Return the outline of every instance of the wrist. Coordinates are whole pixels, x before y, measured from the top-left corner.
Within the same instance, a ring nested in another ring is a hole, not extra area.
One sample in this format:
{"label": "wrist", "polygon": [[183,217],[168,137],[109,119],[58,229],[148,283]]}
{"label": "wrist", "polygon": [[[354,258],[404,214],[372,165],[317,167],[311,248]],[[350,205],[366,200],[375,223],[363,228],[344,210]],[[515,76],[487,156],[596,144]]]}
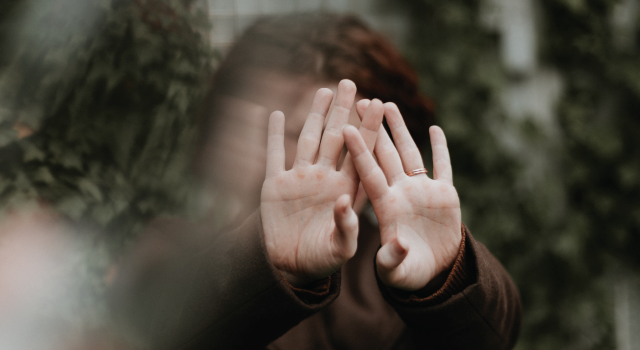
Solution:
{"label": "wrist", "polygon": [[292,274],[282,270],[278,270],[281,274],[287,283],[293,287],[301,289],[305,287],[318,281],[324,280],[330,276],[322,277],[311,277],[301,278]]}
{"label": "wrist", "polygon": [[[426,286],[420,289],[410,291],[392,287],[387,285],[382,294],[388,293],[395,301],[409,305],[419,303],[423,305],[434,305],[442,302],[465,289],[473,280],[473,272],[470,272],[466,256],[467,255],[466,240],[466,228],[462,225],[462,239],[458,254],[451,269],[445,270],[429,281]],[[378,282],[381,287],[384,282],[378,277]]]}
{"label": "wrist", "polygon": [[[445,285],[448,277],[454,268],[459,259],[460,255],[464,253],[464,233],[462,224],[460,222],[457,234],[447,242],[443,242],[437,247],[432,247],[430,251],[415,249],[413,252],[413,260],[410,262],[416,272],[421,270],[421,273],[409,274],[394,280],[389,278],[383,274],[381,277],[382,282],[389,287],[407,292],[412,292],[421,291],[422,294],[435,292]],[[380,263],[377,255],[376,264]],[[435,256],[435,259],[428,258]]]}
{"label": "wrist", "polygon": [[430,295],[436,292],[444,286],[451,271],[451,269],[449,269],[441,272],[434,277],[423,287],[414,291],[421,291],[423,294]]}
{"label": "wrist", "polygon": [[429,281],[427,285],[437,282],[443,274],[446,276],[451,272],[460,255],[464,250],[464,243],[463,241],[465,236],[462,222],[460,222],[455,225],[456,229],[452,228],[449,234],[451,238],[448,244],[442,244],[439,250],[440,257],[438,260],[440,263],[436,265],[435,273],[434,274]]}
{"label": "wrist", "polygon": [[306,284],[310,282],[303,279],[299,279],[299,278],[287,272],[282,270],[278,270],[281,274],[287,283],[294,287],[299,288]]}

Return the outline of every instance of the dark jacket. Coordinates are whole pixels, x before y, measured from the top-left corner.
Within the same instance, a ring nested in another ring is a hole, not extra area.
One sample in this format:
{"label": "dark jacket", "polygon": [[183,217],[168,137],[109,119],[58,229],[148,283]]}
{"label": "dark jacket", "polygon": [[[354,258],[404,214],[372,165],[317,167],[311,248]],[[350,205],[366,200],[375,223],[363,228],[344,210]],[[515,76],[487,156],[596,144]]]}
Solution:
{"label": "dark jacket", "polygon": [[258,211],[236,229],[214,234],[204,226],[173,220],[158,220],[149,227],[148,237],[122,266],[119,278],[114,287],[114,300],[120,324],[129,324],[154,349],[314,349],[508,349],[514,346],[520,328],[521,306],[517,289],[500,263],[463,227],[463,242],[457,260],[445,283],[439,290],[408,293],[388,288],[376,278],[374,258],[380,243],[378,228],[362,217],[357,253],[341,270],[328,278],[301,289],[292,288],[270,262],[265,248],[260,215]]}

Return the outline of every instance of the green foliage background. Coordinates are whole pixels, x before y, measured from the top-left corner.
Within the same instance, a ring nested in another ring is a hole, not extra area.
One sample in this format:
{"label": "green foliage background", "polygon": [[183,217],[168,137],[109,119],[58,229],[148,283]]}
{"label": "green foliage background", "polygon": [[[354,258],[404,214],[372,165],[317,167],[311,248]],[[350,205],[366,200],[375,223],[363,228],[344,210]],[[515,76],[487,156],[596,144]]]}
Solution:
{"label": "green foliage background", "polygon": [[[386,7],[406,10],[410,36],[406,54],[421,74],[423,91],[435,101],[439,120],[447,135],[465,222],[504,264],[520,288],[525,317],[518,349],[613,349],[612,270],[638,271],[640,238],[640,148],[640,122],[636,116],[640,106],[640,48],[637,40],[622,50],[614,42],[610,20],[615,0],[540,0],[537,5],[543,26],[540,31],[540,63],[561,73],[565,87],[557,110],[559,135],[549,135],[533,119],[511,119],[501,107],[500,94],[514,77],[503,68],[499,52],[500,36],[480,24],[481,0],[401,0],[387,3]],[[0,162],[0,218],[16,208],[44,203],[74,222],[91,239],[93,264],[85,269],[98,293],[103,286],[102,275],[111,258],[153,217],[164,215],[193,215],[196,201],[188,170],[196,133],[195,118],[215,59],[205,37],[209,27],[206,15],[188,0],[13,0],[0,3]],[[18,122],[40,131],[20,140],[13,126]],[[531,162],[542,155],[545,166],[532,172]],[[509,147],[505,134],[518,139],[519,148]]]}
{"label": "green foliage background", "polygon": [[[533,118],[511,119],[501,107],[500,94],[514,77],[504,70],[499,53],[500,36],[480,23],[481,2],[476,0],[402,0],[401,5],[410,19],[410,37],[406,54],[420,72],[424,92],[436,102],[438,121],[447,135],[454,168],[455,181],[463,207],[463,218],[477,238],[484,242],[506,267],[520,288],[524,309],[524,321],[518,349],[610,349],[615,347],[613,319],[613,284],[617,271],[637,271],[639,266],[640,224],[638,193],[640,186],[640,121],[637,117],[640,105],[640,54],[638,39],[624,50],[617,48],[611,28],[611,14],[616,1],[598,0],[542,0],[536,4],[542,28],[539,33],[540,63],[561,73],[565,88],[556,110],[559,128],[559,135],[548,134]],[[509,137],[516,137],[521,147],[511,148],[504,140]],[[545,166],[531,170],[539,155],[545,156]],[[387,8],[397,8],[397,2],[387,2]]]}
{"label": "green foliage background", "polygon": [[[206,14],[189,0],[12,0],[0,5],[0,152],[0,221],[15,211],[44,206],[61,215],[76,233],[79,244],[64,266],[78,279],[76,289],[81,293],[68,300],[52,300],[52,304],[72,303],[51,311],[77,327],[99,327],[105,320],[104,292],[108,268],[142,229],[150,218],[161,216],[188,216],[196,213],[197,197],[189,173],[196,134],[196,119],[214,61],[207,37],[210,27]],[[19,139],[15,124],[37,130],[32,136]]]}
{"label": "green foliage background", "polygon": [[[193,10],[188,2],[168,0],[117,1],[113,0],[54,0],[50,1],[24,1],[16,6],[14,17],[20,19],[11,29],[13,43],[10,57],[6,58],[0,86],[0,151],[9,166],[3,167],[0,177],[0,203],[4,211],[37,200],[90,230],[110,233],[109,243],[116,247],[140,230],[146,219],[164,214],[178,215],[189,211],[190,185],[188,177],[192,148],[196,134],[195,120],[213,60],[211,50],[203,34],[210,30],[205,12]],[[17,121],[39,131],[32,136],[19,140],[13,126]]]}

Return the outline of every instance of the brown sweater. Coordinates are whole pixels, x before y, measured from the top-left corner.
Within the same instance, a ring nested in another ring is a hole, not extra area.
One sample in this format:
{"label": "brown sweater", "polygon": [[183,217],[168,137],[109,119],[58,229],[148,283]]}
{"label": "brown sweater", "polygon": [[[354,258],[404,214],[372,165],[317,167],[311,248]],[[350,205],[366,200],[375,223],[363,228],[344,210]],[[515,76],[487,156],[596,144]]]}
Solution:
{"label": "brown sweater", "polygon": [[292,288],[270,262],[265,249],[260,216],[258,211],[236,229],[213,235],[204,227],[173,220],[157,220],[149,229],[148,240],[142,242],[123,267],[114,288],[114,300],[120,324],[128,324],[154,349],[468,349],[508,349],[514,346],[520,326],[521,308],[517,289],[500,263],[463,227],[464,240],[454,267],[441,288],[408,293],[388,288],[381,283],[375,272],[374,258],[380,243],[378,228],[362,217],[357,253],[340,271],[327,279],[301,289]]}

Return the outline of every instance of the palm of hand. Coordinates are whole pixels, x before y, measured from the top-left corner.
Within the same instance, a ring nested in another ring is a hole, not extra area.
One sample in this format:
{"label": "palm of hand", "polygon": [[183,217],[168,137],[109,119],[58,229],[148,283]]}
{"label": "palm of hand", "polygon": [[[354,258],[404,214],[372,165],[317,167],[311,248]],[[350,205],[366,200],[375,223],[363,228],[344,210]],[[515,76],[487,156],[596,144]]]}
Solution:
{"label": "palm of hand", "polygon": [[310,281],[330,275],[344,263],[344,257],[349,251],[340,252],[341,247],[336,246],[333,239],[337,229],[334,217],[334,203],[343,194],[355,195],[358,183],[341,172],[330,170],[316,164],[303,168],[295,168],[265,181],[262,192],[262,203],[263,223],[265,231],[278,232],[282,234],[266,236],[267,250],[275,253],[270,255],[272,263],[281,270]]}
{"label": "palm of hand", "polygon": [[[358,226],[357,217],[351,207],[351,199],[357,191],[359,178],[348,153],[340,170],[335,170],[344,142],[341,128],[347,123],[355,95],[355,84],[345,79],[338,86],[338,92],[324,132],[323,133],[324,117],[328,112],[334,94],[329,89],[320,89],[317,93],[297,145],[296,158],[292,169],[285,172],[284,165],[285,156],[283,144],[284,134],[284,115],[280,112],[275,112],[270,116],[266,180],[263,185],[261,200],[261,209],[266,248],[272,263],[282,273],[289,283],[301,285],[330,275],[356,253]],[[372,149],[383,118],[383,104],[379,101],[374,101],[367,110],[360,129],[366,143],[365,148]]]}
{"label": "palm of hand", "polygon": [[396,238],[403,247],[410,247],[405,258],[388,278],[390,284],[411,290],[423,287],[436,276],[453,264],[452,257],[456,257],[460,243],[460,230],[461,214],[458,196],[454,187],[446,183],[431,180],[425,175],[418,175],[414,177],[407,177],[392,186],[382,199],[374,202],[374,209],[380,225],[381,237],[383,246]]}
{"label": "palm of hand", "polygon": [[[354,129],[348,127],[344,129],[345,141],[365,190],[369,197],[380,226],[382,248],[377,252],[376,263],[378,276],[386,285],[396,288],[413,291],[423,288],[441,272],[453,267],[461,242],[461,216],[458,196],[453,186],[451,166],[445,136],[440,128],[430,127],[430,134],[433,152],[434,168],[434,178],[430,179],[426,174],[412,175],[405,173],[424,168],[421,155],[404,123],[397,106],[388,102],[384,106],[386,119],[393,135],[395,144],[383,128],[379,130],[375,146],[376,162],[367,149],[362,139]],[[357,107],[362,110],[368,104],[364,102]]]}

